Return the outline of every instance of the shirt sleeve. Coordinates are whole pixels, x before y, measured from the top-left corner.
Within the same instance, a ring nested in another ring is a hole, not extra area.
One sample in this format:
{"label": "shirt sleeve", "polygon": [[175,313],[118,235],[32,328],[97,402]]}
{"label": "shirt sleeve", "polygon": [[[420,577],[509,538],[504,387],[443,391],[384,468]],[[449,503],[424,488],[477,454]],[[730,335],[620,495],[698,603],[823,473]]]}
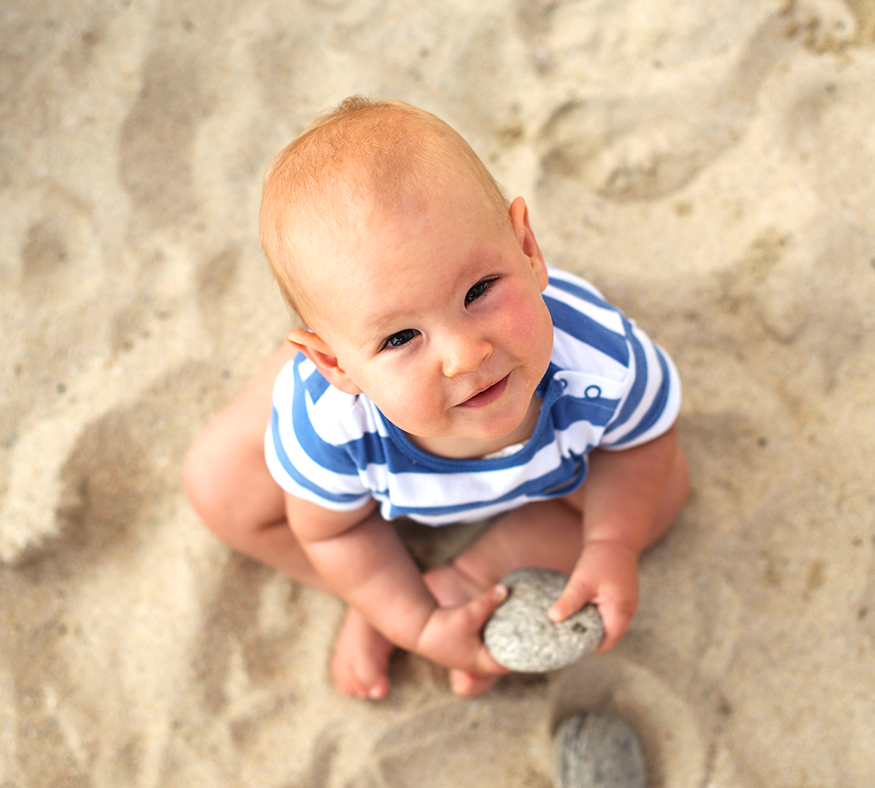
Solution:
{"label": "shirt sleeve", "polygon": [[363,483],[355,461],[338,429],[344,411],[349,409],[348,396],[332,388],[305,357],[300,355],[284,366],[278,376],[274,387],[271,417],[265,433],[265,459],[270,473],[283,490],[295,496],[334,511],[350,511],[365,505],[372,496]]}
{"label": "shirt sleeve", "polygon": [[626,449],[646,443],[668,431],[677,419],[681,403],[681,386],[679,374],[670,356],[630,320],[623,318],[629,352],[630,385],[612,420],[606,427],[601,445],[604,449]]}
{"label": "shirt sleeve", "polygon": [[613,412],[606,417],[597,445],[606,449],[626,449],[649,442],[665,432],[675,423],[681,404],[681,385],[677,369],[666,352],[605,298],[592,284],[568,272],[550,268],[550,285],[545,293],[554,323],[554,335],[560,344],[554,343],[554,358],[561,368],[582,370],[614,382],[609,386],[593,385],[593,389],[610,389]]}

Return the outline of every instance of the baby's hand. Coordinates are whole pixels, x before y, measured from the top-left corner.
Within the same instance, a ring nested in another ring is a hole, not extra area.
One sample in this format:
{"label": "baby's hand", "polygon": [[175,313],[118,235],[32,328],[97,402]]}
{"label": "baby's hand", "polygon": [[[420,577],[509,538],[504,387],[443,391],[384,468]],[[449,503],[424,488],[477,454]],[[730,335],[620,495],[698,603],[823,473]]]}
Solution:
{"label": "baby's hand", "polygon": [[447,667],[479,674],[504,674],[510,672],[496,663],[488,653],[482,641],[482,629],[493,612],[507,597],[507,588],[498,584],[464,605],[453,607],[438,607],[432,613],[421,633],[414,651],[430,660]]}
{"label": "baby's hand", "polygon": [[605,631],[605,636],[597,651],[602,652],[612,649],[625,633],[637,607],[638,599],[637,552],[619,542],[595,541],[586,544],[561,595],[548,612],[549,619],[560,622],[589,602],[596,604],[602,617]]}

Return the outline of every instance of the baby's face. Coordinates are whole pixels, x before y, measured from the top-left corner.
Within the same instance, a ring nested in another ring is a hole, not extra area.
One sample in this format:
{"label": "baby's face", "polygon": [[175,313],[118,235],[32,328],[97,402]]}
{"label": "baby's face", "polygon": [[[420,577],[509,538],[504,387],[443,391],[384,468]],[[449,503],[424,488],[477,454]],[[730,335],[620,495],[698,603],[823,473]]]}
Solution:
{"label": "baby's face", "polygon": [[552,321],[541,294],[547,282],[547,271],[525,216],[524,203],[519,199],[510,213],[516,220],[500,224],[482,198],[465,194],[454,199],[423,200],[414,208],[403,209],[371,230],[351,254],[341,254],[319,281],[329,303],[319,304],[323,319],[315,329],[330,345],[340,365],[388,419],[426,449],[457,456],[473,456],[528,437],[540,410],[534,393],[549,364],[553,335]]}

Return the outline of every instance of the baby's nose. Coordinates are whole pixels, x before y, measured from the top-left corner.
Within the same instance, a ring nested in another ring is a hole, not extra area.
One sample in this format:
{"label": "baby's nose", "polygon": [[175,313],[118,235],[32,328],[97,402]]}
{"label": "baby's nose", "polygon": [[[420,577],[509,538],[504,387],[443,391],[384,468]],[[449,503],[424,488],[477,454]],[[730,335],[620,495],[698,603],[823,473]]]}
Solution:
{"label": "baby's nose", "polygon": [[476,370],[492,353],[492,344],[481,338],[464,335],[460,335],[449,340],[443,356],[443,372],[445,376],[451,378],[455,376]]}

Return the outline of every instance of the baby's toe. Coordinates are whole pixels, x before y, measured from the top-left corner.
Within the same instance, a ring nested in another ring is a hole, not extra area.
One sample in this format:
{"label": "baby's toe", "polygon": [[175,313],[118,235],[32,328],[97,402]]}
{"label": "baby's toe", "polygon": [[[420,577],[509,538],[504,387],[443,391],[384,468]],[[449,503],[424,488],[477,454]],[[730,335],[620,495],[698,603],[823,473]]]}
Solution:
{"label": "baby's toe", "polygon": [[464,697],[473,697],[481,694],[489,689],[500,679],[500,675],[475,673],[459,670],[451,670],[449,677],[451,689],[457,695]]}
{"label": "baby's toe", "polygon": [[337,656],[332,661],[331,672],[334,683],[345,694],[363,699],[380,700],[388,694],[390,682],[387,673],[372,663],[358,664]]}

